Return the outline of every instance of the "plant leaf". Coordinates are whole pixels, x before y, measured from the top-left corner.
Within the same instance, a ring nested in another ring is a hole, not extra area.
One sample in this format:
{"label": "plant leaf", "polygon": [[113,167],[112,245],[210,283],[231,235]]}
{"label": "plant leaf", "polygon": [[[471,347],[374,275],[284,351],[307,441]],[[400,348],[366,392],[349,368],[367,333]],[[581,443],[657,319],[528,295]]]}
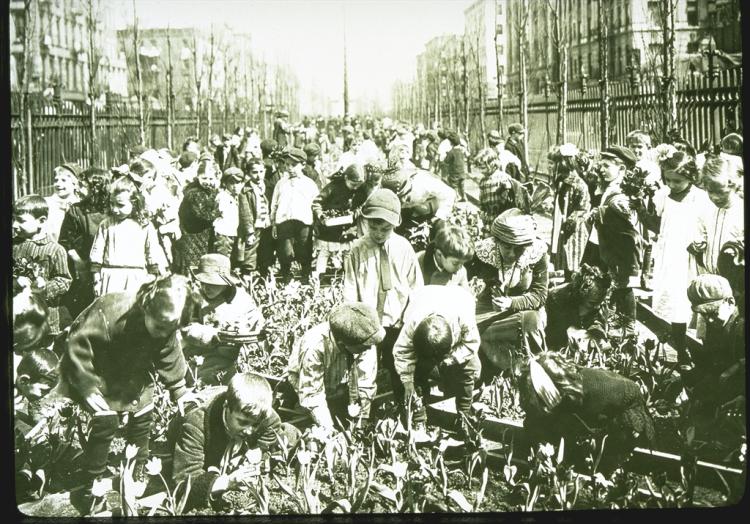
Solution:
{"label": "plant leaf", "polygon": [[374,489],[379,495],[388,500],[392,502],[394,505],[398,505],[398,500],[397,493],[392,489],[378,482],[374,481],[371,484],[372,489]]}
{"label": "plant leaf", "polygon": [[462,511],[467,512],[473,512],[473,507],[462,493],[456,490],[451,490],[447,493],[447,497],[454,502],[460,507]]}
{"label": "plant leaf", "polygon": [[352,507],[350,503],[347,499],[338,499],[330,503],[321,513],[323,514],[334,513],[336,508],[340,508],[343,512],[348,513],[352,513]]}

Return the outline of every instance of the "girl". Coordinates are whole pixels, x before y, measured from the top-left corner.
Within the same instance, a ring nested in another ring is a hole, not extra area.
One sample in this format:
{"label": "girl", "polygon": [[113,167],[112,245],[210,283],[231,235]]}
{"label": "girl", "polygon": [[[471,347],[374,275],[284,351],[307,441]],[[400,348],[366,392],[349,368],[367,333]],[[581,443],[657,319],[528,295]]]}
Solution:
{"label": "girl", "polygon": [[79,180],[83,196],[82,200],[69,208],[63,220],[60,232],[59,242],[66,250],[69,258],[71,274],[74,279],[65,298],[65,304],[73,319],[95,299],[89,258],[94,238],[100,224],[106,216],[108,210],[110,197],[109,186],[112,177],[108,171],[96,168],[89,168],[82,173]]}
{"label": "girl", "polygon": [[358,200],[365,201],[361,194],[365,189],[365,175],[364,168],[358,164],[352,164],[344,172],[342,177],[337,177],[324,187],[319,195],[313,201],[312,208],[315,221],[318,244],[318,253],[313,278],[317,279],[325,272],[329,258],[333,260],[336,269],[341,269],[340,253],[349,249],[352,241],[356,235],[356,229],[353,225],[353,214],[351,223],[343,225],[327,226],[325,212],[332,211],[339,215],[353,212],[353,200],[359,196]]}
{"label": "girl", "polygon": [[188,275],[191,266],[196,266],[201,256],[209,252],[209,248],[213,239],[213,220],[218,216],[217,197],[219,182],[217,168],[213,160],[208,157],[202,157],[199,164],[196,180],[190,183],[185,189],[184,196],[179,208],[179,218],[182,235],[177,248],[176,271],[181,274]]}
{"label": "girl", "polygon": [[81,166],[71,163],[67,163],[55,168],[54,173],[54,182],[53,184],[54,194],[45,198],[49,208],[49,213],[47,222],[46,231],[52,241],[57,242],[59,237],[62,224],[66,211],[75,203],[79,201],[79,182],[78,178],[81,173]]}
{"label": "girl", "polygon": [[[87,480],[95,480],[106,472],[110,445],[119,426],[123,423],[126,427],[126,442],[138,447],[136,458],[136,479],[148,456],[153,415],[154,371],[183,415],[186,403],[196,401],[185,385],[186,363],[179,344],[174,337],[176,331],[187,325],[199,302],[188,277],[172,275],[141,287],[137,292],[110,294],[98,298],[79,316],[68,334],[59,368],[60,378],[59,392],[92,413],[89,434],[83,450],[82,468]],[[90,513],[100,512],[106,500],[82,489],[79,504],[84,503]]]}
{"label": "girl", "polygon": [[145,216],[142,197],[135,185],[127,178],[120,178],[110,186],[110,206],[109,215],[103,219],[97,230],[90,253],[91,269],[93,277],[94,293],[99,296],[109,293],[138,290],[142,284],[152,279],[151,275],[158,275],[165,271],[166,263],[155,229]]}
{"label": "girl", "polygon": [[244,184],[244,175],[238,167],[229,167],[221,179],[221,187],[217,194],[217,205],[219,216],[213,221],[214,237],[214,246],[212,251],[223,255],[232,261],[233,266],[237,266],[237,240],[239,224],[239,210],[238,197]]}
{"label": "girl", "polygon": [[551,251],[555,268],[564,270],[566,281],[570,280],[572,273],[578,271],[590,232],[584,218],[591,208],[591,200],[586,184],[579,175],[577,159],[578,149],[572,144],[567,143],[562,145],[552,157],[554,164],[556,197],[553,218],[553,231]]}
{"label": "girl", "polygon": [[686,293],[687,286],[697,274],[696,260],[687,250],[698,226],[698,220],[711,206],[706,192],[693,185],[698,176],[698,171],[693,157],[685,152],[675,150],[659,161],[662,179],[666,186],[654,194],[655,221],[644,217],[643,222],[658,234],[658,239],[654,247],[654,279],[653,310],[659,316],[672,324],[672,343],[681,361],[686,361],[685,348],[685,338],[686,328],[692,316],[691,306]]}

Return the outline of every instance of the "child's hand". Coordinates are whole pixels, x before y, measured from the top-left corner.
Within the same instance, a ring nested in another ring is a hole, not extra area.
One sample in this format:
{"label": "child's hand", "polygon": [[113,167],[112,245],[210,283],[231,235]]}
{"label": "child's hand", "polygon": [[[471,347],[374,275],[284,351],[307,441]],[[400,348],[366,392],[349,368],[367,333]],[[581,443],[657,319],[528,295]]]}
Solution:
{"label": "child's hand", "polygon": [[279,238],[278,237],[277,227],[278,226],[274,225],[272,227],[272,237],[275,239]]}
{"label": "child's hand", "polygon": [[85,402],[88,407],[95,413],[109,411],[111,410],[109,405],[103,397],[100,392],[96,391],[85,398]]}
{"label": "child's hand", "polygon": [[505,311],[509,309],[512,303],[512,299],[509,297],[496,297],[492,299],[493,305],[497,311]]}

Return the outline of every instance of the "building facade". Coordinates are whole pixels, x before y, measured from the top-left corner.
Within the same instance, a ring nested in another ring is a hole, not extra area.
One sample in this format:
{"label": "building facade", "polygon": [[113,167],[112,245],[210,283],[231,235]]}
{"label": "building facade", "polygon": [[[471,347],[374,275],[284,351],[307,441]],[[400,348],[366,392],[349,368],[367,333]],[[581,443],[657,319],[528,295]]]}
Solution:
{"label": "building facade", "polygon": [[[474,88],[479,87],[475,84],[480,82],[485,98],[493,99],[497,98],[498,90],[498,74],[500,75],[501,83],[505,82],[504,74],[506,66],[506,51],[507,25],[506,21],[507,9],[507,2],[503,0],[477,0],[464,10],[464,39],[471,59],[466,62],[471,72],[469,78],[473,78]],[[480,71],[477,77],[477,67]],[[476,81],[478,77],[482,82]]]}
{"label": "building facade", "polygon": [[[519,57],[519,34],[525,6],[527,6],[527,68],[528,86],[531,93],[542,93],[547,79],[554,81],[557,51],[554,42],[554,15],[549,5],[560,7],[561,27],[567,30],[568,52],[568,78],[571,86],[580,85],[583,78],[598,79],[600,74],[599,47],[599,17],[597,0],[507,0],[509,28],[507,70],[510,91],[516,93],[520,90]],[[626,78],[635,73],[641,76],[658,76],[661,72],[663,40],[662,15],[670,0],[602,0],[602,19],[607,23],[608,63],[609,79],[614,80]],[[709,47],[729,53],[736,53],[741,50],[739,15],[739,0],[672,0],[674,8],[675,49],[678,75],[684,74],[691,57],[698,56]]]}
{"label": "building facade", "polygon": [[[94,57],[99,57],[96,94],[127,96],[125,56],[118,51],[115,40],[110,37],[112,33],[105,11],[99,0],[31,0],[28,5],[22,0],[11,0],[10,7],[11,76],[11,91],[21,91],[25,79],[30,92],[66,100],[86,100],[90,92],[89,79],[89,56],[92,40]],[[24,64],[29,66],[28,76],[24,77]],[[89,3],[93,16],[89,17]]]}

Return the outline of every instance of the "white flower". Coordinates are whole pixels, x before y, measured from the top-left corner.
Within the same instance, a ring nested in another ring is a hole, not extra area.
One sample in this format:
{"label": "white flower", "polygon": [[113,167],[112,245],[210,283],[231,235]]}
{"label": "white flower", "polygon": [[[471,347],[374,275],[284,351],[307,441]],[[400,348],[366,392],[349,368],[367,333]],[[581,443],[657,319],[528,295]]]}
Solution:
{"label": "white flower", "polygon": [[304,450],[300,450],[297,454],[297,458],[298,462],[302,465],[305,465],[310,463],[312,458],[312,453],[308,451]]}
{"label": "white flower", "polygon": [[108,491],[112,490],[112,478],[105,478],[103,479],[95,479],[92,486],[91,493],[94,497],[101,497],[105,496]]}
{"label": "white flower", "polygon": [[204,357],[200,355],[196,355],[195,357],[194,355],[194,360],[197,367],[202,366],[204,362]]}
{"label": "white flower", "polygon": [[551,457],[553,456],[555,451],[553,445],[549,443],[544,443],[546,444],[541,444],[539,447],[539,451],[543,456],[547,457]]}
{"label": "white flower", "polygon": [[574,157],[578,155],[579,151],[575,145],[571,143],[566,143],[561,145],[559,151],[560,156],[565,157]]}
{"label": "white flower", "polygon": [[396,478],[402,478],[406,476],[408,466],[406,462],[395,462],[393,465],[393,473]]}
{"label": "white flower", "polygon": [[673,145],[669,144],[658,144],[655,149],[657,154],[658,161],[663,161],[672,157],[677,151],[677,150]]}
{"label": "white flower", "polygon": [[609,488],[615,485],[614,484],[614,483],[606,479],[602,474],[603,473],[597,473],[593,476],[595,484],[605,488]]}
{"label": "white flower", "polygon": [[515,477],[517,471],[517,467],[513,465],[508,465],[504,466],[504,475],[506,482],[511,483],[512,481]]}
{"label": "white flower", "polygon": [[360,406],[357,404],[349,404],[347,409],[348,413],[348,414],[351,418],[355,418],[359,417],[361,410]]}
{"label": "white flower", "polygon": [[125,449],[125,455],[128,460],[132,460],[137,454],[138,450],[138,446],[130,444],[128,444]]}
{"label": "white flower", "polygon": [[162,469],[162,464],[160,458],[156,457],[153,457],[146,462],[145,467],[147,474],[152,476],[156,476],[160,474]]}
{"label": "white flower", "polygon": [[259,464],[262,460],[262,451],[258,448],[254,448],[249,450],[245,453],[245,457],[248,462],[252,464]]}

